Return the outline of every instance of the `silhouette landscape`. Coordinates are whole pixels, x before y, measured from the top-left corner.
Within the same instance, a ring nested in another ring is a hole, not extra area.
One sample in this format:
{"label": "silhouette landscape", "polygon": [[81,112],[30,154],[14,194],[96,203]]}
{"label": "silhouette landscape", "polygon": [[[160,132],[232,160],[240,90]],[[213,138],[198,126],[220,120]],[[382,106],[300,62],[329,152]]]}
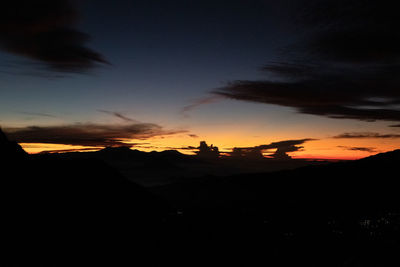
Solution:
{"label": "silhouette landscape", "polygon": [[292,266],[373,267],[400,266],[400,196],[398,184],[400,157],[399,31],[400,21],[394,0],[327,0],[141,1],[22,0],[5,2],[0,11],[0,149],[2,212],[2,266]]}
{"label": "silhouette landscape", "polygon": [[[396,172],[400,157],[400,150],[385,153],[355,161],[311,164],[295,169],[264,173],[242,174],[219,176],[214,175],[192,176],[159,180],[158,184],[147,184],[139,179],[150,179],[139,175],[144,168],[160,170],[155,175],[167,177],[168,172],[176,172],[171,162],[188,161],[187,166],[193,166],[193,172],[199,170],[197,164],[211,168],[198,156],[185,156],[175,151],[147,153],[121,148],[105,149],[98,152],[76,152],[68,154],[27,155],[16,142],[9,142],[2,134],[1,149],[4,176],[2,180],[3,197],[5,201],[4,222],[6,250],[12,264],[39,264],[47,266],[114,264],[137,264],[159,266],[166,264],[201,266],[208,263],[236,266],[271,264],[282,266],[301,264],[336,266],[393,266],[398,264],[400,211]],[[118,172],[118,162],[122,162],[120,171],[129,174],[124,167],[130,161],[143,164],[140,171],[125,177]],[[215,158],[213,164],[229,168],[236,163],[217,163]]]}

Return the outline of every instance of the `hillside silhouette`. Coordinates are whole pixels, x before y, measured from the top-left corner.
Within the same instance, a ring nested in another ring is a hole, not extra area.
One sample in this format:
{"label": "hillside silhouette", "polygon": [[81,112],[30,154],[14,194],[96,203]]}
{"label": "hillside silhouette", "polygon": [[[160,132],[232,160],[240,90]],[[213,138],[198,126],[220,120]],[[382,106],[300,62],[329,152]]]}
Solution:
{"label": "hillside silhouette", "polygon": [[[398,165],[400,161],[400,149],[355,161],[335,163],[317,166],[310,166],[296,169],[264,174],[251,174],[226,177],[207,177],[194,181],[188,181],[152,188],[152,191],[165,197],[193,222],[202,221],[195,226],[202,230],[205,224],[212,228],[215,236],[223,235],[228,241],[230,251],[236,255],[252,255],[252,257],[244,259],[240,256],[235,259],[245,264],[271,263],[275,266],[289,266],[306,264],[310,266],[395,266],[399,264],[398,251],[400,251],[400,197],[398,185]],[[247,244],[238,249],[239,244]]]}
{"label": "hillside silhouette", "polygon": [[217,147],[208,147],[204,141],[196,155],[189,155],[183,154],[175,150],[145,152],[125,147],[107,147],[101,150],[93,152],[45,153],[31,156],[37,158],[84,159],[92,159],[104,161],[109,165],[116,169],[127,178],[132,181],[146,187],[164,185],[179,181],[190,180],[210,175],[217,176],[227,176],[239,174],[269,172],[287,169],[292,169],[304,166],[313,165],[319,165],[327,163],[323,161],[314,161],[299,159],[281,159],[258,157],[256,158],[252,157],[218,156]]}
{"label": "hillside silhouette", "polygon": [[[84,266],[123,264],[126,260],[138,263],[151,262],[148,254],[158,246],[160,223],[167,209],[161,201],[142,187],[127,180],[115,170],[100,160],[61,159],[54,157],[39,158],[28,157],[16,143],[8,141],[3,133],[0,145],[0,152],[2,156],[1,169],[2,223],[2,241],[6,257],[2,259],[4,266],[69,266],[73,265]],[[134,259],[130,258],[132,251],[136,251]]]}
{"label": "hillside silhouette", "polygon": [[299,265],[316,266],[399,266],[400,197],[398,186],[398,165],[400,161],[400,149],[355,161],[315,165],[275,172],[218,176],[210,175],[201,177],[172,180],[164,184],[145,188],[132,182],[106,163],[107,158],[115,161],[149,158],[143,166],[155,168],[165,163],[164,173],[170,172],[170,162],[176,162],[179,157],[181,162],[197,160],[173,151],[158,153],[145,153],[122,148],[110,148],[90,154],[99,156],[87,158],[87,153],[76,153],[65,155],[50,154],[35,156],[24,154],[15,142],[9,142],[3,134],[0,145],[0,152],[2,156],[2,172],[1,187],[4,206],[2,233],[7,257],[2,259],[10,266],[34,265],[49,266],[163,266],[167,265],[184,266],[295,266]]}

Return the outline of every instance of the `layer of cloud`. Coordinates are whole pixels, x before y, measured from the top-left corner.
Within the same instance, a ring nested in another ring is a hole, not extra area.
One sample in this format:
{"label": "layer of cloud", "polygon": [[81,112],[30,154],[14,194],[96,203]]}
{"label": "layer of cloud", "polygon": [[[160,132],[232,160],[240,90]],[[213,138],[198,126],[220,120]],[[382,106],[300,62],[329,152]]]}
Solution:
{"label": "layer of cloud", "polygon": [[371,153],[376,152],[376,148],[372,147],[356,147],[342,146],[338,146],[338,147],[346,150],[355,151],[367,152]]}
{"label": "layer of cloud", "polygon": [[372,132],[354,132],[350,133],[345,133],[338,135],[337,135],[332,138],[341,139],[357,139],[374,138],[383,139],[396,138],[400,138],[400,134],[383,134]]}
{"label": "layer of cloud", "polygon": [[97,148],[80,148],[78,149],[72,149],[48,150],[41,151],[39,154],[45,154],[60,153],[64,153],[81,152],[89,152],[96,151],[99,149]]}
{"label": "layer of cloud", "polygon": [[35,112],[27,112],[23,111],[18,113],[32,116],[44,117],[57,118],[57,116],[47,113]]}
{"label": "layer of cloud", "polygon": [[114,116],[124,121],[129,122],[139,122],[126,116],[121,113],[112,111],[104,110],[100,109],[97,111],[104,113]]}
{"label": "layer of cloud", "polygon": [[86,123],[82,124],[77,124],[58,126],[47,126],[45,127],[33,126],[21,128],[4,128],[4,130],[10,139],[22,143],[45,143],[71,145],[89,146],[93,147],[94,146],[102,147],[107,146],[132,146],[129,144],[124,142],[125,139],[137,139],[144,140],[152,137],[169,135],[187,132],[183,130],[166,130],[162,127],[156,124],[146,123],[139,123],[124,125],[115,125],[93,124]]}
{"label": "layer of cloud", "polygon": [[220,96],[215,95],[211,95],[206,97],[200,98],[193,100],[191,104],[187,105],[181,109],[180,113],[185,117],[187,117],[189,116],[189,112],[203,105],[205,105],[215,103],[221,101],[223,98]]}
{"label": "layer of cloud", "polygon": [[51,70],[70,72],[80,72],[85,71],[99,64],[103,64],[107,62],[102,55],[85,46],[89,39],[88,35],[74,28],[79,15],[76,9],[69,0],[38,0],[32,1],[28,0],[12,1],[7,0],[2,3],[0,14],[0,49],[9,52],[42,62]]}
{"label": "layer of cloud", "polygon": [[396,6],[398,2],[394,0],[323,0],[307,0],[305,6],[305,11],[301,20],[309,29],[314,31],[303,47],[308,50],[308,54],[315,57],[337,62],[358,63],[392,63],[400,59],[400,34],[398,30],[400,23]]}
{"label": "layer of cloud", "polygon": [[318,139],[314,139],[308,138],[306,139],[290,140],[286,140],[277,142],[273,142],[269,144],[256,146],[252,147],[245,147],[239,148],[235,147],[230,154],[233,156],[252,157],[262,157],[262,152],[266,150],[270,150],[275,149],[275,152],[268,156],[277,159],[288,159],[291,157],[286,153],[299,151],[305,148],[301,145],[307,142],[316,140]]}
{"label": "layer of cloud", "polygon": [[166,149],[171,150],[185,150],[194,151],[199,149],[199,147],[191,146],[185,146],[173,147],[169,146],[171,147],[165,147]]}
{"label": "layer of cloud", "polygon": [[302,21],[305,28],[304,40],[300,39],[290,49],[287,60],[280,62],[268,64],[263,68],[271,78],[267,80],[257,81],[240,80],[232,82],[226,86],[215,90],[214,94],[233,99],[277,105],[293,108],[300,113],[323,116],[332,118],[351,119],[370,121],[382,120],[387,121],[400,121],[400,56],[400,20],[395,10],[396,1],[376,1],[368,0],[364,1],[346,0],[321,0],[308,3]]}

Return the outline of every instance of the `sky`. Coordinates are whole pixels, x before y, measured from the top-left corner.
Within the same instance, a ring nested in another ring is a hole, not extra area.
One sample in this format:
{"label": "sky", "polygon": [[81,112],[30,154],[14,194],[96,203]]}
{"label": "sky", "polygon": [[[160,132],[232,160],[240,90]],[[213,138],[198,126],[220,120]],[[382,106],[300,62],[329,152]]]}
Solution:
{"label": "sky", "polygon": [[28,152],[82,150],[124,145],[144,151],[176,149],[184,153],[192,153],[202,140],[215,145],[223,152],[229,152],[234,148],[265,147],[276,149],[272,144],[290,140],[298,145],[288,152],[294,157],[301,158],[353,159],[400,148],[400,96],[398,92],[399,76],[400,35],[396,29],[400,23],[393,8],[394,1],[353,0],[291,1],[254,0],[240,1],[118,1],[91,0],[77,1],[6,1],[0,22],[0,126]]}

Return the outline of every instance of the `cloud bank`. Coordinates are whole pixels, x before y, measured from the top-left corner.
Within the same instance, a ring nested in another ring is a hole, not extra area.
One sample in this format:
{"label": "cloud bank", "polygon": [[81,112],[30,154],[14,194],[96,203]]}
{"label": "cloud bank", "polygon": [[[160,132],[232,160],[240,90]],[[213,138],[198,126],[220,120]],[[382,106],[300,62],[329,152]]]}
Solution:
{"label": "cloud bank", "polygon": [[201,98],[196,99],[192,101],[192,103],[187,105],[182,108],[180,112],[184,117],[188,117],[189,116],[188,113],[197,108],[203,105],[205,105],[215,103],[221,101],[223,98],[221,96],[213,95],[211,96],[209,96]]}
{"label": "cloud bank", "polygon": [[307,142],[312,141],[317,139],[306,138],[308,139],[286,140],[277,142],[273,142],[269,144],[252,147],[239,148],[235,147],[231,153],[232,156],[247,157],[259,158],[263,157],[262,152],[266,150],[276,149],[276,151],[268,156],[277,159],[290,159],[290,156],[286,153],[300,151],[304,146],[299,146]]}
{"label": "cloud bank", "polygon": [[342,146],[338,146],[338,147],[346,150],[355,151],[367,152],[372,153],[377,152],[376,149],[377,148],[371,147],[356,147]]}
{"label": "cloud bank", "polygon": [[374,138],[383,139],[396,138],[400,138],[400,134],[383,134],[372,132],[353,132],[351,133],[344,133],[333,137],[333,138],[340,139],[359,139]]}
{"label": "cloud bank", "polygon": [[29,0],[23,0],[11,1],[7,0],[2,2],[0,13],[0,49],[44,63],[51,70],[66,72],[84,72],[100,64],[108,63],[102,55],[87,47],[86,44],[89,39],[88,35],[74,28],[79,16],[78,12],[71,2],[67,0],[37,0],[33,1]]}
{"label": "cloud bank", "polygon": [[258,81],[241,80],[232,82],[224,87],[214,90],[214,94],[233,99],[277,105],[293,108],[299,113],[315,115],[341,119],[353,119],[365,121],[400,121],[400,47],[400,21],[396,7],[396,1],[379,1],[367,0],[363,1],[349,0],[324,0],[303,2],[305,7],[299,21],[304,31],[304,39],[299,38],[296,43],[290,46],[287,60],[268,64],[262,69],[269,74],[270,79]]}
{"label": "cloud bank", "polygon": [[123,141],[125,139],[140,139],[142,140],[158,136],[172,135],[174,134],[187,132],[183,130],[166,130],[162,127],[156,124],[148,123],[139,123],[124,125],[114,125],[94,124],[84,123],[82,124],[75,124],[59,126],[44,126],[46,127],[33,126],[22,128],[4,128],[4,130],[10,139],[22,143],[45,143],[71,145],[90,146],[96,146],[100,147],[109,146],[131,146]]}
{"label": "cloud bank", "polygon": [[104,113],[111,115],[120,119],[126,122],[139,122],[126,116],[119,112],[110,111],[106,110],[99,109],[98,111]]}

